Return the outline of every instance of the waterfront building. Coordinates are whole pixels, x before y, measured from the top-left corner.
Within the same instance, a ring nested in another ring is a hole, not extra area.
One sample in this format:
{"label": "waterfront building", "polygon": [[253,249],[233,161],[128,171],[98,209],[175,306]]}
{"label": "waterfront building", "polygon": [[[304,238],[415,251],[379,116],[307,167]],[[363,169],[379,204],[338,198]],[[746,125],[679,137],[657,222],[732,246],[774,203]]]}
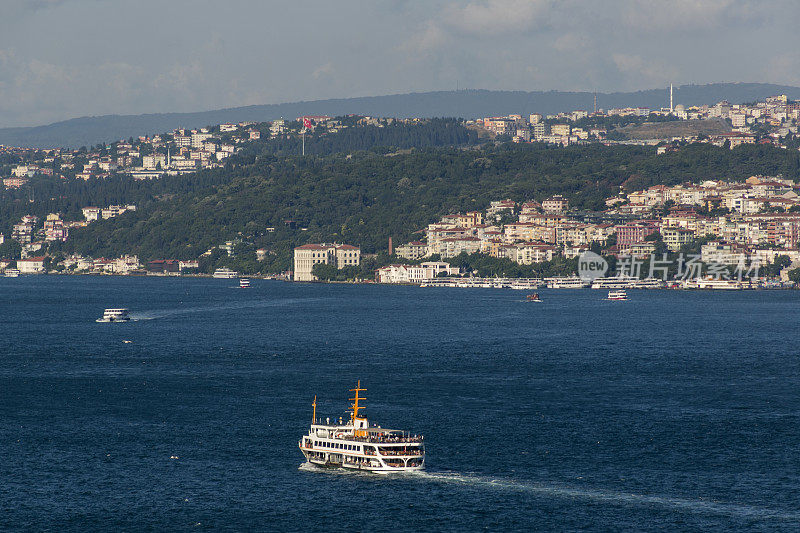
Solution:
{"label": "waterfront building", "polygon": [[294,272],[293,277],[294,281],[313,281],[317,279],[312,272],[315,264],[327,264],[336,265],[338,269],[348,266],[359,266],[361,253],[358,247],[345,244],[307,244],[294,248]]}

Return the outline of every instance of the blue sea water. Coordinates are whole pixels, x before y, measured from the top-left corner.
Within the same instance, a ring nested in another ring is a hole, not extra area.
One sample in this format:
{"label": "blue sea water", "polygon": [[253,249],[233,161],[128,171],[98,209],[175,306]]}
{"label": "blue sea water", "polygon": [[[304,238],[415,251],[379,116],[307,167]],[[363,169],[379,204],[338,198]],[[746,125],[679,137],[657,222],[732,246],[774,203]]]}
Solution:
{"label": "blue sea water", "polygon": [[[251,290],[237,289],[235,280],[34,276],[0,281],[0,529],[48,531],[233,530],[294,531],[666,531],[733,530],[790,531],[800,529],[800,291],[731,292],[629,291],[630,302],[606,302],[602,291],[541,291],[543,304],[528,304],[520,291],[308,284],[253,280]],[[318,416],[346,416],[348,391],[359,378],[367,388],[367,413],[374,422],[425,434],[428,455],[426,473],[393,477],[317,470],[305,466],[296,442],[309,427],[313,395],[318,396]],[[95,324],[105,307],[129,307],[137,320],[124,324]]]}

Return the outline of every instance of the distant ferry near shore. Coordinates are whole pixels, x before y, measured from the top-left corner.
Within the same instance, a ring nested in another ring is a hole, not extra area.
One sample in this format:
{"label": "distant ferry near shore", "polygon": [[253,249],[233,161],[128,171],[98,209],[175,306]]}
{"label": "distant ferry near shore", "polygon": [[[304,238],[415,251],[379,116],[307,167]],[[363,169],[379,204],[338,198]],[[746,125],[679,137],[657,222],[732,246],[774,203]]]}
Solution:
{"label": "distant ferry near shore", "polygon": [[21,272],[17,269],[6,269],[4,273],[5,277],[14,278],[19,276]]}
{"label": "distant ferry near shore", "polygon": [[608,293],[607,299],[611,301],[623,301],[627,300],[627,295],[625,290],[613,290]]}
{"label": "distant ferry near shore", "polygon": [[490,278],[468,277],[466,278],[438,278],[422,281],[419,285],[424,288],[429,287],[446,287],[469,288],[486,288],[505,289],[528,290],[535,290],[539,288],[542,280],[534,278]]}
{"label": "distant ferry near shore", "polygon": [[366,417],[360,414],[363,398],[358,394],[366,389],[360,387],[360,380],[356,388],[349,391],[356,393],[350,411],[351,417],[345,424],[340,417],[338,423],[327,418],[324,423],[316,418],[316,395],[312,404],[313,410],[312,424],[309,433],[302,437],[298,445],[308,462],[319,466],[359,470],[382,473],[417,471],[424,469],[424,450],[423,437],[399,430],[385,429],[378,426],[370,426]]}
{"label": "distant ferry near shore", "polygon": [[119,308],[115,309],[111,308],[104,311],[103,317],[96,320],[96,322],[104,323],[115,322],[125,322],[130,321],[129,310],[125,308]]}
{"label": "distant ferry near shore", "polygon": [[229,279],[236,278],[239,274],[235,271],[231,270],[227,268],[221,268],[216,270],[213,274],[213,278],[222,279]]}
{"label": "distant ferry near shore", "polygon": [[555,289],[578,289],[587,287],[589,283],[578,277],[556,277],[552,278],[544,278],[548,288]]}
{"label": "distant ferry near shore", "polygon": [[700,289],[723,290],[741,290],[744,288],[742,282],[736,280],[714,279],[691,279],[683,282],[683,289]]}
{"label": "distant ferry near shore", "polygon": [[664,288],[665,284],[662,280],[652,278],[642,279],[631,277],[620,276],[614,277],[598,278],[592,281],[591,289],[653,289]]}
{"label": "distant ferry near shore", "polygon": [[239,287],[242,288],[250,288],[250,280],[247,278],[240,278],[239,283]]}

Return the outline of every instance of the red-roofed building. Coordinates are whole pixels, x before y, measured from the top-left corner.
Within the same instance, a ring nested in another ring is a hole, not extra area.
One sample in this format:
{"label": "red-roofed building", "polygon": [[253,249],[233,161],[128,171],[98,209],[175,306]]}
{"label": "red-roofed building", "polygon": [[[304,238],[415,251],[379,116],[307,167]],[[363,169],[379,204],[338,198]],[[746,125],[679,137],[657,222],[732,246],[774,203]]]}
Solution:
{"label": "red-roofed building", "polygon": [[29,257],[29,258],[17,260],[17,268],[21,274],[35,274],[44,273],[44,263],[45,257]]}

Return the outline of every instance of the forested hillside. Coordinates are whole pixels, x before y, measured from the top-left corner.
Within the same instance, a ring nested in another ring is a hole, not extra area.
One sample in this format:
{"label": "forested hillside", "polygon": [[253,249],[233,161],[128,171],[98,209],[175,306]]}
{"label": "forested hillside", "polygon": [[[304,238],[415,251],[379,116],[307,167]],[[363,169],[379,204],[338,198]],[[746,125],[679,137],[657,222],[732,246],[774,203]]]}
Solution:
{"label": "forested hillside", "polygon": [[[202,171],[179,177],[173,176],[151,181],[135,181],[124,175],[115,175],[110,178],[87,181],[38,176],[21,189],[7,189],[0,187],[0,233],[8,234],[20,217],[30,214],[42,217],[49,213],[60,213],[68,220],[78,220],[82,218],[81,208],[89,206],[101,207],[114,204],[129,204],[142,205],[156,198],[163,199],[175,195],[204,190],[213,185],[228,183],[236,173],[230,172],[238,166],[254,163],[258,156],[266,154],[289,156],[302,154],[302,140],[293,135],[270,138],[267,123],[258,124],[264,134],[262,140],[246,143],[236,156],[227,161],[225,171],[217,172]],[[346,127],[334,134],[321,129],[306,135],[306,154],[310,156],[370,150],[383,154],[414,147],[468,146],[478,143],[478,134],[453,119],[432,119],[410,124],[398,122],[382,126],[362,125],[354,126],[360,117],[337,117]],[[6,164],[5,170],[10,173],[11,166],[19,162],[13,155],[0,156],[0,169]]]}
{"label": "forested hillside", "polygon": [[325,156],[287,157],[264,153],[248,164],[232,164],[229,169],[200,174],[194,183],[180,181],[137,185],[130,193],[152,196],[141,202],[138,211],[75,230],[63,249],[97,257],[136,253],[143,259],[163,258],[192,259],[222,242],[239,239],[241,251],[264,247],[273,253],[262,268],[276,270],[288,268],[291,248],[305,242],[338,241],[359,245],[367,253],[385,249],[390,235],[396,244],[419,236],[418,231],[448,212],[486,208],[492,199],[539,200],[556,193],[566,194],[575,208],[603,209],[603,199],[619,192],[621,185],[630,191],[658,183],[671,184],[717,178],[740,179],[756,174],[781,175],[797,179],[800,168],[799,153],[766,146],[742,146],[732,151],[707,145],[689,145],[676,152],[657,156],[651,147],[589,145],[564,148],[508,144],[479,148],[433,148],[392,155],[369,152]]}

